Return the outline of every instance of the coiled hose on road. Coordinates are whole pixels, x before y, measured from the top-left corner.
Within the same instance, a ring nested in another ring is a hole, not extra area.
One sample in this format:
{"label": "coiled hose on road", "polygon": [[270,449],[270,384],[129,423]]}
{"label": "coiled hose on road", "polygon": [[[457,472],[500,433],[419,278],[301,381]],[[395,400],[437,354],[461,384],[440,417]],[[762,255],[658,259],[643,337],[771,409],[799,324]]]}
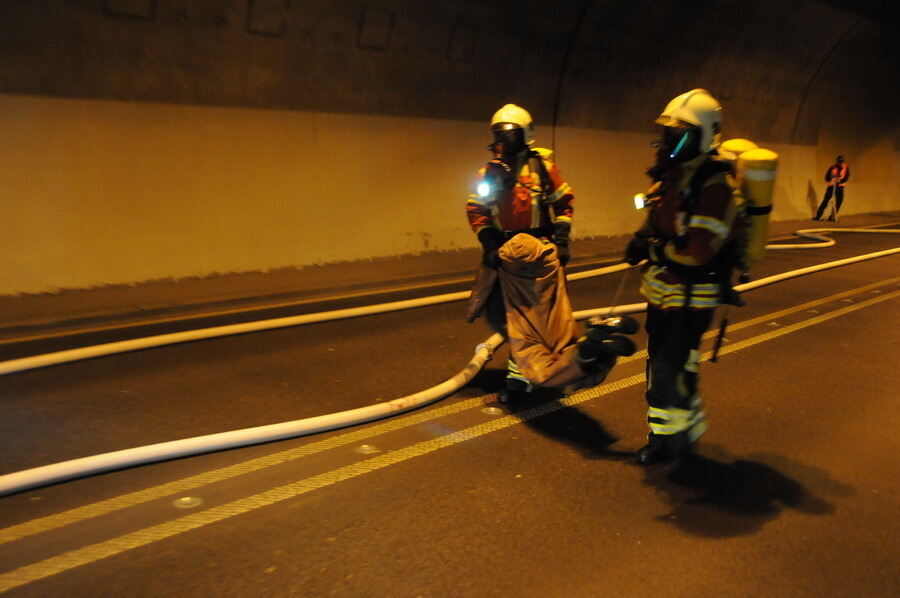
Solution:
{"label": "coiled hose on road", "polygon": [[[417,393],[375,405],[299,420],[160,443],[66,461],[0,476],[0,496],[94,474],[177,458],[307,435],[368,422],[404,412],[430,404],[459,390],[475,376],[505,340],[495,333],[478,346],[472,359],[460,372],[436,386]],[[318,322],[396,311],[466,299],[469,293],[465,291],[410,300],[225,326],[148,337],[0,362],[0,375],[96,357],[173,344]],[[737,291],[746,292],[796,277],[900,253],[900,247],[889,249],[791,271],[736,286]],[[797,231],[794,235],[817,242],[800,244],[768,244],[768,250],[823,248],[836,244],[825,233],[841,232],[860,233],[900,233],[900,229],[873,229],[818,228]],[[575,312],[576,319],[582,320],[601,315],[641,313],[646,310],[646,302],[628,305],[603,307]],[[630,266],[621,264],[568,275],[568,281],[579,280],[626,270]]]}

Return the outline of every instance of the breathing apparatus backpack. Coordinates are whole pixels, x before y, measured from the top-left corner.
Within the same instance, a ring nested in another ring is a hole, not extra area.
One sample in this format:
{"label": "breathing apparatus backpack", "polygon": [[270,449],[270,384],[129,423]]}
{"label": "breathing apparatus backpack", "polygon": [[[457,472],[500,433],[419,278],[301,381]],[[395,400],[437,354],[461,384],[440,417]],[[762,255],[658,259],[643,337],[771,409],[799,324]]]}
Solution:
{"label": "breathing apparatus backpack", "polygon": [[[683,224],[683,231],[690,225],[695,203],[707,181],[716,173],[724,173],[729,176],[729,184],[733,187],[736,212],[732,235],[711,262],[704,266],[678,268],[687,280],[685,308],[689,306],[692,286],[699,281],[715,281],[721,286],[721,303],[742,306],[744,302],[732,286],[732,271],[738,270],[738,283],[748,282],[750,265],[765,255],[778,155],[769,150],[759,148],[753,142],[743,139],[725,141],[711,159],[703,163],[698,169],[685,192],[686,202]],[[663,193],[657,180],[646,194],[635,196],[636,206],[642,207]],[[681,237],[674,242],[684,241]]]}
{"label": "breathing apparatus backpack", "polygon": [[744,139],[732,139],[722,143],[719,149],[720,160],[732,163],[736,186],[740,192],[737,196],[739,211],[738,215],[735,245],[735,268],[739,270],[739,282],[743,283],[749,281],[749,268],[751,264],[765,256],[765,248],[768,240],[769,224],[778,158],[778,154],[769,150],[761,148],[751,141]]}
{"label": "breathing apparatus backpack", "polygon": [[[734,177],[736,192],[734,196],[737,203],[734,237],[722,251],[718,270],[720,277],[723,303],[741,306],[745,303],[731,285],[731,272],[735,269],[739,271],[738,282],[745,283],[749,281],[749,264],[762,258],[765,254],[778,156],[775,152],[760,148],[753,142],[743,139],[732,139],[721,144],[718,151],[720,159],[712,162],[723,165],[730,164],[729,170]],[[727,309],[721,320],[710,360],[716,362],[728,324]],[[709,174],[698,173],[691,185],[692,194],[695,198]]]}
{"label": "breathing apparatus backpack", "polygon": [[[680,268],[686,280],[684,308],[690,309],[692,286],[699,281],[714,281],[720,284],[722,304],[742,306],[744,302],[732,286],[732,271],[738,269],[740,283],[749,282],[749,264],[765,256],[778,156],[775,152],[760,148],[753,142],[743,139],[734,139],[722,143],[711,159],[700,166],[685,191],[686,203],[682,229],[687,231],[697,199],[709,178],[718,173],[731,174],[737,211],[732,235],[711,262],[703,267]],[[647,171],[654,183],[647,192],[635,195],[635,205],[638,209],[646,207],[663,195],[661,172],[655,166]],[[715,361],[728,323],[727,315],[723,317],[715,344],[711,361]],[[637,231],[639,235],[650,231]]]}

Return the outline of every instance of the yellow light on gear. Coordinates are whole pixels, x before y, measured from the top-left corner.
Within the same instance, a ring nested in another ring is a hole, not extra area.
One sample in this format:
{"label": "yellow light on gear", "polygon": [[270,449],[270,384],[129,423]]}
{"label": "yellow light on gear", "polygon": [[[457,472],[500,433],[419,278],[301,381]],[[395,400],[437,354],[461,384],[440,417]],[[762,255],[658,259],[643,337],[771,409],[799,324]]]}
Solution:
{"label": "yellow light on gear", "polygon": [[639,193],[634,195],[634,202],[635,208],[639,210],[645,208],[647,204],[646,197],[645,193]]}

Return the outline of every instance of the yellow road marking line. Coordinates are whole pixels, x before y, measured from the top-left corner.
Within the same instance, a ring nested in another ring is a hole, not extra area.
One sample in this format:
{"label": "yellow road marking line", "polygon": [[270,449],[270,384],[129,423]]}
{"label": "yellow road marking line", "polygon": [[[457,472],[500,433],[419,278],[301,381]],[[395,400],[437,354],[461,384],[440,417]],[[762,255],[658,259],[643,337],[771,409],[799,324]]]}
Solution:
{"label": "yellow road marking line", "polygon": [[[718,354],[723,355],[749,347],[802,329],[868,306],[900,296],[900,290],[871,298],[827,313],[816,316],[800,322],[772,330],[764,334],[749,338],[721,348]],[[711,356],[712,351],[703,353],[703,360],[707,360]]]}
{"label": "yellow road marking line", "polygon": [[[900,276],[839,293],[821,299],[815,300],[782,310],[752,319],[728,325],[730,330],[738,330],[783,317],[794,313],[861,293],[880,287],[890,285],[900,281]],[[716,335],[718,331],[711,331],[705,335],[705,338],[710,338]]]}
{"label": "yellow road marking line", "polygon": [[[421,442],[353,464],[288,484],[226,504],[71,551],[14,570],[0,575],[0,593],[60,573],[195,529],[267,506],[411,459],[425,455],[553,412],[571,406],[642,383],[645,374],[637,374],[577,394],[557,402],[543,404],[513,415],[509,415],[444,436]],[[722,350],[721,354],[731,353],[890,299],[900,296],[900,290],[876,297],[734,344]],[[707,359],[711,352],[703,354],[703,359]]]}
{"label": "yellow road marking line", "polygon": [[0,544],[5,543],[126,508],[205,485],[211,484],[325,451],[456,413],[481,406],[490,395],[485,395],[439,408],[418,413],[329,438],[302,446],[217,469],[146,489],[114,497],[101,501],[0,529]]}
{"label": "yellow road marking line", "polygon": [[[811,301],[752,319],[729,324],[728,330],[733,331],[739,330],[769,321],[775,320],[791,314],[845,298],[877,288],[900,282],[900,276],[835,294],[827,297]],[[648,350],[643,349],[629,357],[618,360],[619,364],[640,359],[646,359]],[[718,333],[718,329],[713,329],[704,334],[702,338],[707,339],[714,338]]]}
{"label": "yellow road marking line", "polygon": [[[370,438],[481,406],[489,395],[483,396],[408,416],[340,435],[299,447],[178,480],[21,523],[0,530],[0,544],[9,542],[99,516],[209,484],[215,483]],[[900,281],[900,276],[884,281],[867,285],[750,320],[730,325],[731,330],[740,329],[885,285]],[[627,358],[619,359],[620,364],[646,357],[646,348]],[[704,338],[712,337],[716,331],[710,331]]]}
{"label": "yellow road marking line", "polygon": [[537,406],[514,415],[509,415],[437,438],[421,442],[353,464],[301,480],[200,512],[68,552],[0,575],[0,593],[31,582],[133,549],[319,489],[466,441],[591,399],[643,382],[644,374],[639,374],[567,398],[562,401]]}

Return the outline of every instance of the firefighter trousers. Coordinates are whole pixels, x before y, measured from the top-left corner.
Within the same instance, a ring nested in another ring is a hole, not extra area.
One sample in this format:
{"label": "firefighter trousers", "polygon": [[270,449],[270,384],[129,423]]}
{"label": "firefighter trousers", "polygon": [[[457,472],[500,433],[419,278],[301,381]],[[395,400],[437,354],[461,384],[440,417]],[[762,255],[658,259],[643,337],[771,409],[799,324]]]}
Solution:
{"label": "firefighter trousers", "polygon": [[826,190],[824,197],[818,208],[815,218],[817,220],[821,220],[833,194],[835,199],[835,203],[830,220],[834,220],[837,216],[842,204],[844,195],[844,187],[829,185]]}
{"label": "firefighter trousers", "polygon": [[648,336],[647,387],[646,397],[649,407],[660,409],[691,409],[693,400],[698,394],[698,374],[699,346],[702,337],[712,322],[714,309],[690,310],[685,309],[663,310],[649,304],[645,328]]}

